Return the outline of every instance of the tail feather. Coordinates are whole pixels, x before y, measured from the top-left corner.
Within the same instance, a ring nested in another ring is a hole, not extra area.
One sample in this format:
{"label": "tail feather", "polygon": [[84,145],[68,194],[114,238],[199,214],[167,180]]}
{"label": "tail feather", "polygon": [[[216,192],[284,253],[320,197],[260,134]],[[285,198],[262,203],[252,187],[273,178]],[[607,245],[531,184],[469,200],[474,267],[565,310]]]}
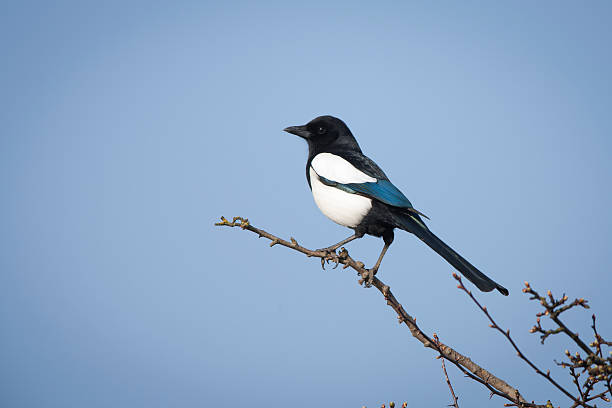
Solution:
{"label": "tail feather", "polygon": [[405,215],[402,217],[402,228],[414,234],[447,261],[465,277],[482,291],[487,292],[497,289],[501,293],[506,296],[509,294],[508,290],[485,275],[455,251],[447,245],[427,228],[423,222],[412,215]]}

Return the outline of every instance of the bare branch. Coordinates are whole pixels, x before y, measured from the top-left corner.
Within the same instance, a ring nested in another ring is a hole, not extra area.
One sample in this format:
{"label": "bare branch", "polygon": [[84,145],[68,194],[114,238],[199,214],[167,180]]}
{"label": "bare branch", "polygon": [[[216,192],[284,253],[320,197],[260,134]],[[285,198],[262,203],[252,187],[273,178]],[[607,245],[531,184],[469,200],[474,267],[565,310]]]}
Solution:
{"label": "bare branch", "polygon": [[370,276],[370,271],[364,267],[364,264],[350,257],[347,250],[342,247],[338,254],[327,251],[310,250],[298,244],[296,240],[287,241],[251,225],[247,219],[235,216],[231,222],[221,216],[221,222],[214,224],[218,226],[238,227],[255,233],[272,241],[271,245],[281,245],[304,254],[309,257],[321,258],[322,264],[331,261],[337,265],[342,264],[344,269],[349,267],[356,271],[361,277],[360,284],[369,282],[380,291],[389,306],[397,313],[399,322],[406,324],[412,335],[426,347],[435,350],[444,358],[455,365],[467,376],[484,385],[492,394],[500,396],[512,402],[509,406],[544,408],[548,406],[527,402],[517,389],[512,387],[504,381],[474,362],[468,357],[461,354],[452,348],[442,343],[438,344],[419,328],[414,318],[409,315],[391,292],[390,287],[374,276]]}
{"label": "bare branch", "polygon": [[[467,290],[462,283],[461,277],[454,273],[453,276],[459,283],[458,288],[465,292],[485,315],[491,323],[490,327],[500,332],[510,343],[517,353],[518,357],[525,361],[531,368],[535,370],[537,374],[541,375],[554,385],[558,389],[571,399],[575,403],[581,400],[574,396],[557,382],[550,376],[550,369],[545,373],[540,369],[525,356],[518,347],[510,335],[510,330],[504,330],[499,327],[487,310],[486,306],[482,306],[474,296],[471,291]],[[586,407],[591,407],[583,403],[582,405]]]}
{"label": "bare branch", "polygon": [[571,331],[567,327],[559,318],[560,314],[576,306],[580,306],[586,309],[590,308],[584,298],[576,299],[569,304],[565,304],[568,298],[565,294],[559,299],[555,299],[550,290],[547,293],[547,297],[540,296],[536,291],[531,288],[528,282],[525,282],[524,292],[532,295],[531,300],[538,300],[545,309],[544,313],[539,313],[538,317],[543,316],[547,316],[559,326],[554,332],[544,335],[543,333],[542,343],[548,335],[563,332],[568,336],[581,348],[590,355],[593,351],[579,338],[578,334]]}
{"label": "bare branch", "polygon": [[[577,386],[581,397],[579,401],[574,403],[572,407],[583,405],[596,399],[600,399],[609,402],[608,392],[612,395],[612,356],[604,357],[602,346],[611,346],[610,342],[605,341],[597,331],[595,314],[592,315],[592,328],[594,335],[594,341],[587,345],[579,338],[578,334],[570,330],[559,318],[559,314],[578,306],[588,309],[587,301],[583,298],[577,299],[570,303],[566,303],[568,298],[565,294],[557,300],[549,290],[546,296],[542,296],[530,286],[526,281],[524,292],[531,295],[530,300],[536,300],[544,308],[544,312],[537,313],[536,325],[529,331],[541,333],[542,344],[548,336],[560,333],[564,333],[569,337],[587,354],[583,357],[579,351],[572,355],[567,349],[564,353],[570,362],[561,362],[556,364],[568,369],[573,381]],[[559,327],[547,330],[542,328],[540,318],[546,315]],[[599,383],[605,384],[605,390],[593,396],[590,395]],[[578,378],[583,374],[588,374],[583,384],[578,383]]]}
{"label": "bare branch", "polygon": [[[459,408],[458,403],[458,399],[456,396],[448,375],[445,365],[445,360],[441,354],[438,358],[441,358],[441,363],[445,378],[450,391],[453,398],[453,404],[448,406],[452,406],[456,408]],[[440,347],[440,344],[438,336],[434,332],[433,337],[436,345]]]}
{"label": "bare branch", "polygon": [[[603,359],[602,345],[612,346],[612,342],[606,341],[599,334],[596,327],[596,316],[594,313],[592,316],[592,325],[591,327],[594,333],[595,341],[589,345],[595,348],[596,352],[599,357],[605,362]],[[612,363],[608,358],[608,363],[603,366],[607,369],[608,373],[604,371],[605,379],[607,387],[607,391],[612,397]],[[606,365],[609,367],[605,367]]]}

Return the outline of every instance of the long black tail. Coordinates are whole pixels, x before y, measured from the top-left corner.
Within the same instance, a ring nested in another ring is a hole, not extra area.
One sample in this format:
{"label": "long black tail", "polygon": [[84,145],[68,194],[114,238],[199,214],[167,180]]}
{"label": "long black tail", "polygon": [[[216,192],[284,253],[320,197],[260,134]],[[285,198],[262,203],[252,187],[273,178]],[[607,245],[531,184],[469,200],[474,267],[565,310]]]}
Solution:
{"label": "long black tail", "polygon": [[402,218],[402,228],[414,234],[442,257],[461,273],[466,278],[478,287],[481,291],[488,292],[496,289],[505,296],[509,294],[508,290],[485,275],[445,243],[429,230],[418,216],[405,214]]}

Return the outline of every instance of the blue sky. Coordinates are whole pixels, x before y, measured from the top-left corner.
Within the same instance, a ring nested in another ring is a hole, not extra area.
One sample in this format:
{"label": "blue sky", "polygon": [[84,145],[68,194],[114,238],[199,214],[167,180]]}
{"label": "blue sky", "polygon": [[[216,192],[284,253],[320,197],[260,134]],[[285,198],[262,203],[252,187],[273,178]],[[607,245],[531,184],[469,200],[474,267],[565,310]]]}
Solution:
{"label": "blue sky", "polygon": [[[281,129],[326,113],[345,119],[365,151],[420,210],[431,217],[430,228],[512,293],[506,298],[494,293],[478,295],[534,361],[565,382],[565,374],[552,363],[570,344],[554,337],[546,348],[529,332],[537,307],[519,292],[526,279],[537,289],[589,299],[604,333],[612,333],[610,310],[612,216],[610,115],[612,104],[611,4],[607,2],[439,2],[315,3],[249,2],[6,2],[1,9],[0,142],[0,271],[0,400],[9,407],[377,406],[389,400],[408,401],[409,406],[446,406],[451,400],[437,359],[410,336],[374,289],[362,289],[349,271],[321,271],[317,261],[268,244],[248,233],[212,227],[219,216],[243,215],[264,229],[317,249],[350,234],[318,212],[305,181],[306,145]],[[423,327],[517,387],[529,399],[565,404],[567,400],[528,370],[455,285],[450,266],[413,236],[399,232],[378,274]],[[502,402],[449,366],[449,372],[462,406],[501,406]],[[350,254],[372,265],[383,242],[369,237],[349,245]],[[581,334],[588,335],[590,311],[568,314],[568,322]]]}

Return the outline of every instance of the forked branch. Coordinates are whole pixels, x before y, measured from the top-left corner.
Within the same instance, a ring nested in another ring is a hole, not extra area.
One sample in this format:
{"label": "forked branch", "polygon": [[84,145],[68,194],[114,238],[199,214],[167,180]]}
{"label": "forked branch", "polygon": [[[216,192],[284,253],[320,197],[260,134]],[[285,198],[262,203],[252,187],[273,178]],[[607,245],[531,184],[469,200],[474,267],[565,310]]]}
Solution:
{"label": "forked branch", "polygon": [[[594,333],[595,340],[588,346],[579,338],[578,334],[573,332],[560,320],[559,315],[577,306],[588,309],[588,302],[581,297],[568,304],[568,298],[565,294],[557,300],[549,290],[546,297],[540,295],[526,281],[523,292],[530,295],[530,299],[538,301],[545,311],[536,314],[536,323],[529,332],[534,333],[540,333],[541,343],[544,344],[545,340],[550,336],[563,333],[572,339],[577,346],[588,354],[584,357],[577,351],[573,356],[567,349],[564,354],[569,358],[569,362],[561,361],[558,365],[569,369],[569,374],[578,391],[578,396],[574,395],[552,377],[549,370],[543,371],[527,358],[512,338],[509,330],[503,330],[495,321],[486,306],[483,306],[463,284],[460,276],[452,274],[459,283],[458,288],[465,292],[485,315],[490,323],[490,327],[500,332],[516,351],[518,357],[525,361],[537,374],[545,378],[561,392],[571,399],[573,403],[570,408],[582,407],[587,408],[596,408],[591,402],[600,399],[610,403],[609,394],[612,394],[612,356],[605,357],[601,346],[611,346],[611,342],[605,341],[596,329],[596,319],[593,313],[592,318],[592,329]],[[553,329],[542,328],[541,321],[542,316],[548,316],[558,327]],[[586,381],[582,385],[579,381],[579,377],[584,373],[588,374]],[[603,391],[593,395],[598,384],[603,384]]]}
{"label": "forked branch", "polygon": [[511,402],[505,406],[545,408],[551,404],[541,405],[526,401],[519,391],[474,362],[468,357],[458,352],[449,346],[435,340],[422,331],[417,324],[415,319],[409,315],[391,292],[390,287],[374,276],[370,276],[370,271],[364,267],[364,264],[350,257],[348,251],[342,247],[338,254],[324,251],[313,250],[303,247],[293,238],[287,241],[251,225],[247,219],[240,217],[235,217],[230,221],[221,216],[221,222],[214,224],[218,226],[237,227],[252,232],[271,241],[270,246],[279,245],[289,248],[304,254],[309,257],[319,257],[323,266],[328,262],[334,262],[336,266],[343,264],[343,269],[350,268],[356,271],[361,276],[360,283],[370,282],[380,291],[387,303],[396,312],[400,324],[404,323],[409,329],[412,335],[426,347],[432,349],[463,372],[466,376],[482,384],[494,395],[500,396]]}

